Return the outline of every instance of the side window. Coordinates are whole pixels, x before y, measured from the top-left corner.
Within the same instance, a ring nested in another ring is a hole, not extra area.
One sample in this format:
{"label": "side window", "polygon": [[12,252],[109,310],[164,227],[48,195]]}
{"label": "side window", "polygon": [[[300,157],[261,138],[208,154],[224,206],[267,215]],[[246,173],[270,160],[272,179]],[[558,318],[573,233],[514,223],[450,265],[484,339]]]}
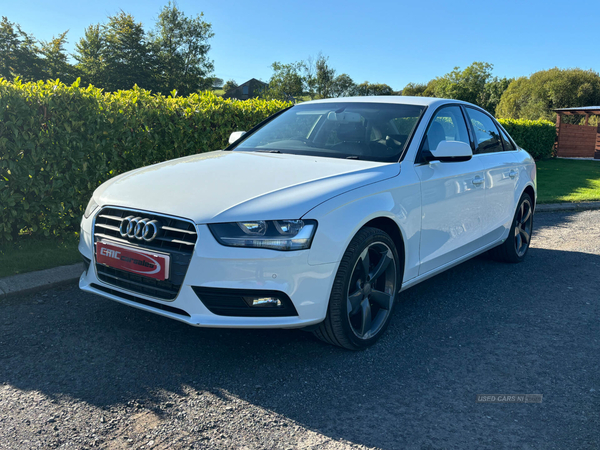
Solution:
{"label": "side window", "polygon": [[498,129],[491,118],[487,115],[477,110],[470,108],[466,108],[469,118],[475,133],[475,139],[477,147],[475,153],[478,154],[499,152],[503,151],[502,143]]}
{"label": "side window", "polygon": [[503,142],[505,151],[512,151],[516,150],[516,147],[508,136],[508,135],[505,130],[501,127],[499,127]]}
{"label": "side window", "polygon": [[441,141],[460,141],[469,144],[469,138],[465,122],[460,108],[456,106],[451,106],[440,109],[436,114],[430,124],[424,141],[422,146],[422,150],[435,150]]}

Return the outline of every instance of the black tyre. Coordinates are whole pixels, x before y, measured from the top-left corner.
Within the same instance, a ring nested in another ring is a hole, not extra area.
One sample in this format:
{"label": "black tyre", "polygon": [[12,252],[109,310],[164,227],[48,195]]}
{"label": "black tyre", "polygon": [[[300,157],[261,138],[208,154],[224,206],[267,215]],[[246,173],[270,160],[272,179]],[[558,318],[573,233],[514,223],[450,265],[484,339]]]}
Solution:
{"label": "black tyre", "polygon": [[495,259],[500,261],[512,263],[518,263],[524,260],[529,248],[533,231],[533,217],[534,213],[533,206],[533,202],[529,194],[524,193],[521,198],[518,205],[508,237],[504,243],[490,251],[491,256]]}
{"label": "black tyre", "polygon": [[396,247],[388,234],[379,229],[367,227],[358,232],[346,250],[335,278],[331,294],[326,318],[313,333],[320,339],[328,343],[353,350],[365,348],[374,344],[387,328],[396,298],[401,285],[400,261]]}

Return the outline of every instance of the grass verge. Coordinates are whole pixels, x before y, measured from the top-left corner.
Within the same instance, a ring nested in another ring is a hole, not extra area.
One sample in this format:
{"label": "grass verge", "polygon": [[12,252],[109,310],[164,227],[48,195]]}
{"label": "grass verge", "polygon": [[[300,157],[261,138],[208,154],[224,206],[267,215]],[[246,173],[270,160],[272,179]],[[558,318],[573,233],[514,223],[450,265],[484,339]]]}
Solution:
{"label": "grass verge", "polygon": [[27,239],[27,236],[22,236],[18,242],[5,242],[0,245],[0,278],[17,274],[56,267],[63,265],[73,264],[81,261],[81,257],[77,249],[78,245],[78,234],[75,233],[71,236],[62,240],[54,239]]}
{"label": "grass verge", "polygon": [[600,161],[583,161],[559,159],[550,159],[537,162],[538,190],[538,203],[546,203],[600,201]]}

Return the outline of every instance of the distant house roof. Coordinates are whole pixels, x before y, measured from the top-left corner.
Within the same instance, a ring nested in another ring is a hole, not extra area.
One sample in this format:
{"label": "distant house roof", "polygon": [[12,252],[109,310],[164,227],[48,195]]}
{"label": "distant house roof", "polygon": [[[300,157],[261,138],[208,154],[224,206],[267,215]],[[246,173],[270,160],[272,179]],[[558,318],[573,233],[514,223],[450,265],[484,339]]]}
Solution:
{"label": "distant house roof", "polygon": [[268,84],[264,82],[256,79],[254,78],[251,79],[240,85],[241,86],[252,83],[253,82],[263,85],[267,85]]}
{"label": "distant house roof", "polygon": [[222,96],[225,98],[236,98],[242,100],[252,98],[258,96],[260,90],[269,84],[253,78],[235,88],[229,90]]}

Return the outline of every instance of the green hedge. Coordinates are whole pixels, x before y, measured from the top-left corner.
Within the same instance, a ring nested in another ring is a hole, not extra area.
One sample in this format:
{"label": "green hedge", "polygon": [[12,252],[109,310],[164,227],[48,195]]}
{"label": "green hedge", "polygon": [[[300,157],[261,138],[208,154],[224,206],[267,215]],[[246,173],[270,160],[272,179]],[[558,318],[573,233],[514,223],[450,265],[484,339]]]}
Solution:
{"label": "green hedge", "polygon": [[509,119],[498,119],[498,121],[506,130],[516,142],[520,146],[526,150],[537,160],[547,158],[552,155],[556,134],[555,124],[549,121],[543,120]]}
{"label": "green hedge", "polygon": [[[142,89],[105,93],[94,87],[80,88],[77,82],[70,86],[55,81],[31,83],[10,82],[0,78],[0,242],[13,239],[23,230],[33,236],[59,235],[77,229],[84,208],[94,189],[112,176],[146,165],[187,155],[223,148],[231,131],[247,129],[290,104],[281,101],[251,100],[246,101],[226,100],[211,93],[195,94],[188,97],[154,95]],[[537,159],[551,156],[555,133],[552,122],[505,119],[499,120],[516,141]]]}
{"label": "green hedge", "polygon": [[32,235],[58,235],[77,229],[83,210],[96,187],[113,176],[139,167],[174,158],[224,148],[231,131],[247,129],[289,104],[280,101],[250,100],[246,101],[226,100],[211,93],[196,94],[186,97],[154,95],[142,89],[105,93],[94,87],[80,88],[77,82],[70,86],[54,81],[33,83],[9,82],[0,78],[0,242],[15,238],[22,229]]}

